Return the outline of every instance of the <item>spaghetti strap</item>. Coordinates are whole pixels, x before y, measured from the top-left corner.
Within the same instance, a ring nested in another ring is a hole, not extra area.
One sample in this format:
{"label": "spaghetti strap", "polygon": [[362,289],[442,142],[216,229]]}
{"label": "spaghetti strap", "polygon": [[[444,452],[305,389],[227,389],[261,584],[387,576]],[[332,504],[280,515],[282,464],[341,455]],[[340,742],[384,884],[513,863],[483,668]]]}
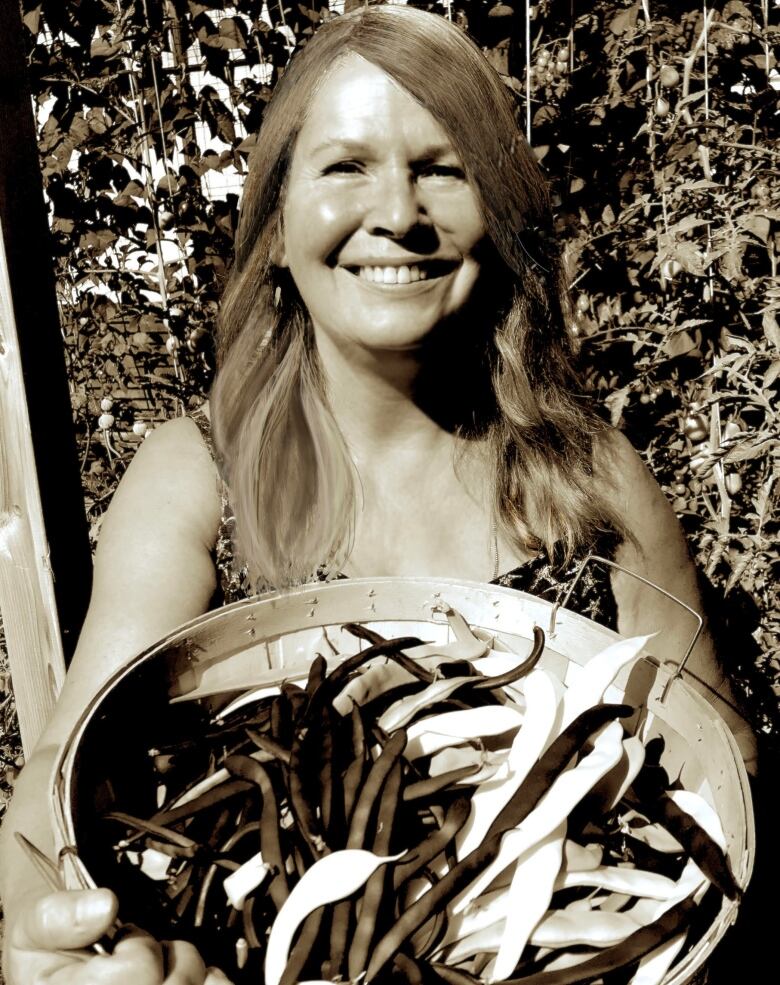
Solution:
{"label": "spaghetti strap", "polygon": [[229,497],[229,492],[225,483],[214,443],[210,420],[202,409],[198,408],[187,415],[199,429],[202,438],[214,462],[221,501],[221,519],[214,550],[214,560],[218,575],[218,587],[209,608],[215,608],[247,597],[255,593],[249,583],[246,569],[236,557],[234,541],[235,531],[235,518]]}
{"label": "spaghetti strap", "polygon": [[211,455],[215,462],[217,457],[212,434],[211,423],[203,409],[199,407],[187,415],[196,424]]}

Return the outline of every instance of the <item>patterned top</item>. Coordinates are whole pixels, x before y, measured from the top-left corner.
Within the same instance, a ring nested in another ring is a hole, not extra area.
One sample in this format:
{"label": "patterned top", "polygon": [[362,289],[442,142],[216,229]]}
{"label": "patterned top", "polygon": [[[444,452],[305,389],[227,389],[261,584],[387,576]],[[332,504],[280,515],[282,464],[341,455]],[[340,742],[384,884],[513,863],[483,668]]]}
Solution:
{"label": "patterned top", "polygon": [[[525,592],[554,603],[562,602],[581,565],[590,552],[611,559],[618,542],[614,533],[605,534],[588,550],[580,550],[567,565],[555,566],[544,550],[516,567],[495,579],[490,583]],[[236,557],[234,546],[235,520],[226,486],[220,477],[219,481],[222,503],[222,514],[214,551],[214,558],[218,580],[218,588],[211,602],[211,608],[241,600],[257,593],[248,578],[246,569]],[[617,629],[617,608],[611,586],[608,567],[597,562],[584,568],[566,607],[613,629]],[[196,411],[189,416],[198,427],[212,457],[216,457],[209,420],[202,411]],[[340,574],[337,578],[347,578]]]}

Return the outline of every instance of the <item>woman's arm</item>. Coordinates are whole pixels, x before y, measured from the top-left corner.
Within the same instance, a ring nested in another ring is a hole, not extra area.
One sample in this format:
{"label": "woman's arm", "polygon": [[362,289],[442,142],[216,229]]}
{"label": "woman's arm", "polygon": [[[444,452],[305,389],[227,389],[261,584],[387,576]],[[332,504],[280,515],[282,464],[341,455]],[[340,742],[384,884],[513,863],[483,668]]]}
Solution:
{"label": "woman's arm", "polygon": [[[35,751],[20,776],[0,834],[0,889],[6,918],[5,965],[7,985],[27,985],[57,960],[70,966],[73,960],[50,954],[46,948],[81,947],[97,927],[110,925],[113,914],[111,894],[66,894],[60,899],[49,894],[12,836],[19,830],[48,854],[53,850],[48,793],[55,754],[92,696],[118,667],[181,623],[205,611],[216,584],[211,552],[221,513],[214,465],[194,423],[180,418],[157,428],[142,444],[117,489],[103,523],[96,555],[92,599],[73,660],[55,711]],[[97,974],[92,961],[55,973],[51,981],[93,981],[89,974]],[[145,952],[134,985],[155,982],[156,966]],[[95,982],[122,981],[128,970],[102,966]],[[78,919],[74,908],[79,896],[95,900],[95,911]],[[198,980],[196,968],[191,981]]]}
{"label": "woman's arm", "polygon": [[[733,731],[749,769],[755,769],[755,737],[739,711],[729,682],[717,659],[716,648],[707,624],[695,567],[691,559],[683,530],[659,486],[627,439],[618,432],[611,432],[602,467],[611,490],[608,494],[634,540],[624,540],[616,553],[616,562],[655,583],[705,617],[703,630],[686,664],[689,681],[708,698]],[[658,633],[650,645],[651,652],[662,662],[677,665],[689,645],[697,625],[695,619],[680,606],[630,576],[615,571],[612,581],[618,608],[618,628],[623,635]]]}

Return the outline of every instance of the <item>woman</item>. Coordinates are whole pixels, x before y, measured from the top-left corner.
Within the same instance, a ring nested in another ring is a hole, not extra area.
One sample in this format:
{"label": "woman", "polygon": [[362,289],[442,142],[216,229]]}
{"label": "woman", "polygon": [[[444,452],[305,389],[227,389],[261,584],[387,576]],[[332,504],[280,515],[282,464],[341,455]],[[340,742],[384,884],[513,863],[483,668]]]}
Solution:
{"label": "woman", "polygon": [[[256,584],[282,587],[320,575],[433,575],[505,582],[557,593],[579,558],[596,547],[696,607],[696,577],[674,515],[627,441],[605,427],[581,396],[572,370],[560,270],[542,177],[515,123],[511,96],[466,36],[440,18],[405,8],[372,8],[328,23],[293,61],[268,108],[246,186],[235,267],[225,297],[221,323],[221,365],[212,401],[216,445],[235,511],[238,547],[246,568],[228,567],[221,489],[207,443],[208,425],[185,418],[169,422],[144,443],[118,489],[104,523],[96,559],[94,596],[63,694],[38,752],[23,772],[3,834],[2,878],[7,918],[7,985],[132,982],[136,985],[221,981],[186,943],[161,945],[140,933],[121,940],[110,957],[80,951],[105,933],[117,909],[108,891],[50,894],[10,839],[17,829],[43,847],[51,845],[44,799],[54,751],[102,679],[145,646],[209,607],[218,589],[230,598]],[[666,627],[656,653],[678,657],[692,628],[664,598],[630,577],[590,577],[579,603],[586,613],[613,621],[627,634]],[[692,671],[711,689],[729,694],[706,634],[691,658]]]}

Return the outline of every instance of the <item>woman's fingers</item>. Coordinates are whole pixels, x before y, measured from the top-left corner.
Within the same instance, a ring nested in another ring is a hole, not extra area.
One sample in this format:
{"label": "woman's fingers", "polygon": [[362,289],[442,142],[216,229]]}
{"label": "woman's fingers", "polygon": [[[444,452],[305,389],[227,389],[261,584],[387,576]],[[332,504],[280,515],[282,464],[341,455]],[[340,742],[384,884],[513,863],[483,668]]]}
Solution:
{"label": "woman's fingers", "polygon": [[207,971],[206,977],[204,981],[204,985],[233,985],[232,981],[219,968],[213,967],[209,967]]}
{"label": "woman's fingers", "polygon": [[167,959],[166,964],[167,976],[164,980],[164,985],[204,985],[207,979],[207,971],[200,955],[196,948],[190,943],[178,940],[163,943]]}
{"label": "woman's fingers", "polygon": [[117,909],[116,897],[107,889],[53,892],[39,897],[26,906],[13,925],[10,944],[21,950],[39,950],[46,951],[78,949],[87,947],[96,941],[108,931],[116,917]]}
{"label": "woman's fingers", "polygon": [[207,985],[224,985],[227,979],[208,979],[205,966],[196,948],[187,942],[177,941],[161,943],[141,931],[133,931],[118,941],[111,954],[91,956],[85,963],[66,961],[41,979],[41,985],[88,985]]}

